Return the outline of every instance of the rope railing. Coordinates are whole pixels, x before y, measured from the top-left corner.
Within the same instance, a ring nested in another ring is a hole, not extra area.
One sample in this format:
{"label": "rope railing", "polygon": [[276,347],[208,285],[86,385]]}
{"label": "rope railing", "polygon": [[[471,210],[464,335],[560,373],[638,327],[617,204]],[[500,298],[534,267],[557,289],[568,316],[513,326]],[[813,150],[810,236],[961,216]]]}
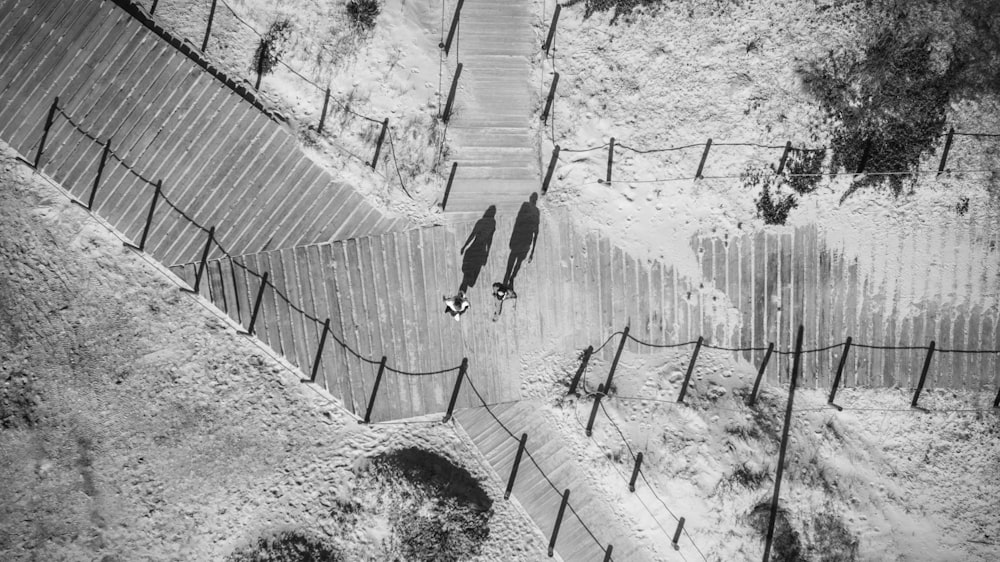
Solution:
{"label": "rope railing", "polygon": [[[782,440],[782,450],[787,439],[789,419],[793,412],[824,411],[832,407],[839,411],[916,412],[931,412],[946,413],[957,412],[980,413],[988,410],[972,408],[937,408],[930,410],[918,407],[917,403],[935,350],[935,342],[931,341],[928,346],[889,346],[856,344],[849,338],[844,342],[806,350],[801,347],[803,329],[800,325],[795,351],[781,352],[794,355],[795,363],[791,384],[793,393],[803,354],[844,348],[842,359],[826,408],[809,407],[793,409],[791,394],[789,400]],[[843,407],[836,404],[834,400],[846,356],[852,345],[869,349],[886,350],[919,350],[928,352],[910,408],[879,408]],[[630,335],[627,327],[624,331],[616,332],[603,345],[616,336],[622,335],[619,345],[619,353],[627,340],[652,347],[679,347],[696,344],[695,352],[692,356],[679,398],[675,400],[641,396],[623,396],[612,390],[610,384],[618,362],[617,358],[611,365],[607,386],[600,384],[596,391],[588,389],[587,377],[583,376],[581,381],[584,397],[594,400],[590,417],[585,427],[576,416],[577,423],[589,438],[596,443],[592,434],[596,414],[600,409],[607,421],[622,440],[634,464],[634,472],[630,481],[617,466],[612,465],[622,478],[628,480],[630,491],[634,491],[635,477],[640,476],[650,491],[674,520],[679,522],[678,531],[674,534],[673,545],[677,547],[676,539],[683,532],[701,556],[706,557],[683,525],[683,518],[679,518],[661,498],[647,478],[642,468],[642,452],[636,454],[625,433],[602,402],[602,398],[630,401],[665,403],[668,407],[679,407],[683,405],[684,391],[692,374],[701,347],[725,351],[756,351],[762,349],[754,347],[730,347],[705,344],[702,337],[696,341],[665,345],[648,344]],[[760,381],[773,348],[773,344],[768,348],[746,407],[753,408]],[[591,347],[583,355],[583,362],[570,388],[569,394],[574,394],[581,373],[588,372]],[[948,349],[952,353],[987,353],[1000,354],[1000,350],[970,350]],[[655,520],[659,528],[670,535],[641,498],[637,496],[643,506]],[[713,405],[714,409],[745,413],[745,409],[727,408]],[[1000,409],[1000,389],[992,407]],[[775,480],[780,483],[780,468]]]}
{"label": "rope railing", "polygon": [[[615,423],[600,399],[608,395],[608,391],[604,384],[598,386],[598,390],[593,392],[587,389],[586,376],[582,381],[585,396],[594,398],[594,403],[587,425],[582,424],[577,414],[575,418],[577,423],[589,439],[596,444],[597,440],[593,437],[592,430],[596,414],[599,408],[608,419],[623,441],[633,461],[635,469],[631,480],[612,462],[610,466],[628,483],[630,492],[634,492],[635,475],[642,474],[641,465],[641,458],[636,455],[620,427]],[[686,560],[677,543],[677,538],[682,531],[688,536],[697,552],[704,558],[704,554],[684,528],[683,518],[678,518],[666,504],[643,474],[643,479],[653,495],[664,507],[678,525],[673,537],[663,525],[639,494],[636,497],[659,528],[671,541],[673,545],[678,551],[682,559]],[[581,368],[581,373],[589,372],[590,366],[586,358]],[[627,330],[614,333],[605,344],[616,335],[625,334],[625,340],[629,339]],[[568,393],[575,393],[575,382]],[[589,348],[585,358],[590,356]],[[613,363],[612,371],[613,376],[615,363]]]}
{"label": "rope railing", "polygon": [[[201,260],[184,265],[196,265],[199,272],[196,278],[196,285],[200,284],[201,272],[209,256],[209,249],[214,246],[231,263],[253,277],[263,281],[261,287],[267,287],[292,310],[317,326],[326,326],[328,321],[310,313],[292,299],[279,287],[262,272],[256,271],[231,253],[219,240],[214,228],[201,224],[184,210],[168,196],[160,181],[154,182],[130,164],[110,147],[76,121],[60,106],[57,97],[51,108],[52,117],[60,114],[72,128],[85,138],[97,144],[104,145],[106,153],[128,172],[143,182],[157,188],[155,199],[162,199],[172,211],[193,227],[209,235],[205,251]],[[382,361],[367,357],[349,345],[345,339],[327,328],[321,332],[321,338],[325,338],[327,334],[346,352],[356,359],[371,365],[378,365]],[[412,372],[387,366],[386,370],[394,374],[402,376],[424,377],[444,374],[460,370],[460,365],[427,372]],[[45,150],[45,139],[55,120],[51,118],[45,122],[45,131],[38,147],[38,153],[35,160],[37,170],[41,168],[41,158]],[[153,217],[153,213],[149,213],[146,223],[146,234]],[[315,382],[315,363],[311,382]],[[132,247],[143,250],[142,245],[132,245]],[[253,328],[252,324],[246,333],[252,333]]]}
{"label": "rope railing", "polygon": [[[815,147],[780,145],[774,145],[743,141],[721,142],[713,141],[712,146],[750,147],[774,150],[787,150],[799,152],[821,152],[833,149],[827,146]],[[627,145],[616,140],[615,148],[642,154],[688,150],[697,148],[704,149],[706,142],[701,142],[676,146],[659,146],[638,148]],[[609,147],[611,143],[604,143],[600,145],[585,147],[567,147],[560,144],[562,152],[579,153],[605,149]],[[955,130],[951,134],[955,136],[961,136],[977,138],[993,138],[1000,137],[1000,133],[965,132]],[[941,133],[936,135],[937,138],[947,137],[950,133]]]}
{"label": "rope railing", "polygon": [[[632,341],[642,346],[657,349],[672,349],[694,345],[695,349],[688,367],[677,403],[683,403],[685,392],[695,367],[699,352],[701,348],[734,353],[751,352],[766,352],[761,362],[752,392],[748,401],[752,407],[771,354],[786,356],[800,356],[825,352],[837,349],[843,349],[831,389],[828,405],[840,410],[851,409],[836,405],[834,401],[846,363],[846,358],[852,347],[872,350],[889,351],[925,351],[925,359],[910,408],[918,408],[917,404],[935,353],[967,354],[980,355],[992,354],[1000,356],[1000,349],[962,349],[952,348],[940,349],[932,339],[927,346],[901,345],[877,345],[854,342],[849,336],[846,341],[808,349],[788,350],[775,349],[772,343],[768,347],[748,346],[739,347],[718,345],[705,343],[703,336],[697,340],[668,344],[655,344],[641,340],[630,334],[627,329],[613,333],[602,345],[600,349],[607,345],[615,336],[624,335],[620,342],[619,353],[625,341]],[[608,396],[610,390],[601,385],[596,392],[587,391],[587,379],[581,376],[589,369],[589,359],[595,350],[588,348],[582,355],[581,364],[569,387],[569,393],[574,393],[581,382],[586,396]],[[659,398],[636,396],[622,396],[615,393],[617,399],[659,402],[670,402]],[[612,363],[608,382],[612,380],[617,361]],[[1000,407],[1000,388],[993,406],[995,408]]]}
{"label": "rope railing", "polygon": [[[331,94],[329,86],[322,86],[280,58],[275,57],[275,62],[323,95],[323,109],[317,129],[321,135],[326,123],[327,106],[331,101],[343,112],[373,124],[382,125],[388,120],[376,118],[354,110],[350,105],[339,100]],[[251,32],[262,42],[266,36],[248,22],[225,0],[219,0],[238,23]],[[371,161],[336,143],[331,143],[349,156],[363,163],[379,176],[386,177],[375,169],[377,162]],[[414,199],[405,186],[393,146],[391,164],[394,169],[401,188],[409,198]],[[396,131],[395,127],[389,126],[389,140],[392,145]],[[211,32],[211,22],[209,22],[205,40],[207,46],[207,39]],[[380,153],[381,140],[375,150],[376,156]],[[261,77],[258,76],[256,90],[260,89]],[[263,56],[262,52],[256,56]],[[260,65],[257,65],[260,73]]]}
{"label": "rope railing", "polygon": [[[521,443],[521,441],[509,427],[500,420],[492,410],[487,402],[470,379],[466,379],[470,388],[485,410],[496,424],[513,440]],[[602,552],[607,552],[611,548],[610,544],[606,547],[596,536],[592,530],[583,520],[578,513],[568,501],[567,507]],[[527,456],[529,460],[552,490],[559,494],[564,493],[555,484],[526,447],[523,447],[523,451]],[[513,485],[513,476],[511,480],[508,484],[508,495]],[[513,469],[515,476],[517,469],[516,462]],[[606,557],[606,560],[613,560],[613,557]]]}
{"label": "rope railing", "polygon": [[[852,347],[857,347],[878,350],[927,350],[929,346],[892,346],[867,344],[852,342]],[[767,347],[752,346],[732,347],[703,343],[702,346],[709,349],[732,352],[746,352],[751,351],[756,352],[767,351]],[[643,346],[655,348],[674,348],[698,344],[696,340],[688,341],[670,344],[655,344],[641,340],[629,334],[628,339]],[[936,348],[936,352],[983,354],[1000,354],[1000,349],[975,350],[955,349],[946,349]],[[847,343],[845,342],[831,344],[821,347],[809,349],[803,349],[801,353],[806,354],[823,352],[842,347]],[[794,355],[794,350],[774,350],[773,353],[785,355]],[[619,331],[612,334],[611,338],[623,332]],[[607,339],[604,345],[608,345]]]}
{"label": "rope railing", "polygon": [[[816,153],[821,154],[834,149],[828,146],[812,147],[800,146],[795,148],[789,140],[783,145],[768,144],[761,142],[714,142],[710,137],[707,141],[675,146],[633,146],[616,141],[615,137],[599,145],[579,147],[564,145],[568,137],[557,138],[555,123],[556,105],[556,91],[559,81],[559,74],[556,70],[555,30],[560,8],[558,2],[549,29],[548,38],[543,46],[545,61],[550,63],[552,77],[547,98],[545,92],[544,76],[540,85],[539,96],[545,98],[544,109],[540,115],[543,125],[542,130],[554,147],[541,189],[542,194],[547,193],[553,172],[558,162],[566,163],[568,159],[560,154],[578,154],[607,149],[607,166],[605,178],[563,187],[572,190],[594,185],[610,185],[614,183],[651,184],[699,180],[724,180],[743,179],[743,175],[703,175],[704,168],[712,147],[747,147],[769,150],[783,150],[774,175],[789,178],[819,178],[828,176],[832,179],[840,175],[880,177],[907,176],[919,176],[927,174],[1000,174],[1000,169],[945,168],[954,137],[989,139],[1000,137],[1000,133],[969,131],[956,131],[954,126],[946,123],[941,126],[949,126],[948,131],[934,134],[935,139],[946,138],[938,170],[909,170],[867,171],[866,167],[872,146],[872,138],[861,139],[865,146],[864,152],[853,171],[847,169],[843,172],[830,171],[825,173],[791,172],[785,167],[790,153]],[[647,179],[613,180],[614,157],[617,152],[630,152],[636,154],[653,154],[671,152],[680,152],[694,149],[703,149],[695,176],[678,176]],[[547,26],[545,5],[543,1],[540,25]],[[592,27],[583,27],[589,31],[605,31]]]}

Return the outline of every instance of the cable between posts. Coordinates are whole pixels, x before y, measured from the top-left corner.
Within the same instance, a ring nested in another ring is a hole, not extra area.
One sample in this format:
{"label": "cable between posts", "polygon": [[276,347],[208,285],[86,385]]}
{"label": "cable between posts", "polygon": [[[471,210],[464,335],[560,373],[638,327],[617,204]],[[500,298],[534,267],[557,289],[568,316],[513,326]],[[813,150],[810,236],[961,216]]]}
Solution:
{"label": "cable between posts", "polygon": [[[293,310],[301,314],[306,318],[317,324],[323,324],[323,320],[309,313],[291,299],[269,279],[267,284],[274,292],[280,298]],[[203,232],[209,232],[210,229],[200,224],[176,204],[162,189],[159,196],[167,205],[189,223]],[[234,255],[218,240],[213,238],[212,242],[231,263],[261,280],[262,275],[240,261],[239,257]],[[356,358],[369,364],[377,364],[381,361],[365,357],[351,347],[343,340],[331,331],[330,335],[338,345]],[[96,143],[101,144],[100,140],[82,127],[62,108],[57,106],[56,109],[74,129],[87,138]],[[116,160],[130,173],[142,181],[150,185],[157,185],[153,181],[145,177],[110,148],[108,153]],[[460,367],[453,367],[434,372],[421,372],[413,373],[387,367],[392,372],[406,376],[428,376],[450,372]],[[191,265],[192,264],[176,264],[171,267]]]}
{"label": "cable between posts", "polygon": [[[470,377],[466,377],[466,381],[478,399],[492,419],[505,431],[512,440],[520,442],[518,437],[495,415],[472,381]],[[524,451],[528,458],[549,485],[556,493],[561,495],[562,491],[555,485],[534,458],[530,451],[526,447]],[[579,515],[573,507],[571,503],[566,503],[571,512],[577,519],[581,525],[595,542],[601,550],[605,550],[606,548]]]}

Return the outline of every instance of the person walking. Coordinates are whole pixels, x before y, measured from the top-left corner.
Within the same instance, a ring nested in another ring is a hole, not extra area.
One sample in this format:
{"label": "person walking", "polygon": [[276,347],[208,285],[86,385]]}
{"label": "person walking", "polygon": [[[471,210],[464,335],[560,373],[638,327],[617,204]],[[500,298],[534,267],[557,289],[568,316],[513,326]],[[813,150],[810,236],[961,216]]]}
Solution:
{"label": "person walking", "polygon": [[456,321],[460,321],[460,317],[470,308],[470,304],[463,291],[459,291],[458,294],[450,298],[446,296],[443,297],[446,307],[444,312],[453,317]]}

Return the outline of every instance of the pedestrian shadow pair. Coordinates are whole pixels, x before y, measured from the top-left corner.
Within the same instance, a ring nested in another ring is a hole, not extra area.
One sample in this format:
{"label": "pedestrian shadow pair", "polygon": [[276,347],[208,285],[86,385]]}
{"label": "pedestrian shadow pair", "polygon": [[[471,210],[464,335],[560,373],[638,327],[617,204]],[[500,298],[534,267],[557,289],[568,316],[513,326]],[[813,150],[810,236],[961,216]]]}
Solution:
{"label": "pedestrian shadow pair", "polygon": [[[513,289],[515,280],[525,259],[532,261],[539,230],[540,215],[537,205],[537,194],[533,193],[528,200],[522,203],[516,218],[509,242],[509,255],[502,284]],[[459,290],[462,294],[476,285],[481,271],[487,262],[491,250],[496,229],[496,207],[492,204],[477,222],[460,251],[463,255],[462,272],[463,276]]]}

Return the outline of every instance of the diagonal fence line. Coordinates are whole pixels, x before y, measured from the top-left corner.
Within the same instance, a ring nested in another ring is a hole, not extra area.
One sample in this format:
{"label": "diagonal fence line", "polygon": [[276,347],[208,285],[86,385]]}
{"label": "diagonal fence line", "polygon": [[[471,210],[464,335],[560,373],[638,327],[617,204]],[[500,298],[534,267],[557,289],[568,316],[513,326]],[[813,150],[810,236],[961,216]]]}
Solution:
{"label": "diagonal fence line", "polygon": [[[629,151],[642,154],[688,150],[696,148],[704,149],[706,142],[701,142],[677,146],[659,146],[639,148],[630,146],[616,140],[615,147]],[[751,142],[734,141],[730,142],[713,142],[712,146],[737,146],[776,150],[785,150],[787,145],[773,145]],[[965,132],[953,131],[952,135],[976,138],[993,138],[1000,137],[1000,133]],[[561,147],[561,151],[574,153],[591,151],[610,147],[610,142],[598,146],[582,147]],[[802,147],[789,146],[788,150],[799,152],[820,152],[832,150],[832,147],[823,146],[819,147]],[[947,137],[949,133],[940,133],[935,136],[939,138]]]}
{"label": "diagonal fence line", "polygon": [[[322,325],[324,321],[307,311],[287,296],[281,289],[268,279],[267,286],[293,310],[301,314],[307,319],[318,325]],[[213,235],[212,242],[230,262],[258,279],[262,279],[263,275],[240,261],[240,256],[233,256]],[[160,196],[168,205],[171,209],[192,225],[203,232],[209,233],[211,229],[199,223],[176,204],[161,189]],[[74,130],[95,143],[103,144],[100,139],[85,129],[77,122],[61,107],[55,105],[57,113],[64,117]],[[379,364],[380,360],[375,360],[364,356],[331,330],[329,334],[340,347],[359,360],[371,364]],[[109,153],[122,167],[145,183],[155,187],[155,182],[146,177],[110,148]],[[386,366],[386,370],[402,376],[432,376],[460,370],[459,366],[428,372],[410,372]]]}
{"label": "diagonal fence line", "polygon": [[[512,439],[519,442],[518,438],[494,413],[473,383],[470,377],[466,377],[466,380],[476,396],[487,412],[497,425],[499,425],[508,435]],[[606,552],[606,548],[596,536],[590,528],[583,520],[574,508],[571,503],[567,502],[567,506],[581,525],[602,551]],[[552,489],[558,494],[562,493],[541,467],[527,448],[524,451],[528,458]]]}
{"label": "diagonal fence line", "polygon": [[[621,438],[626,447],[634,464],[637,459],[634,451],[620,427],[612,418],[603,403],[598,403],[601,409],[607,419],[611,424]],[[638,473],[642,475],[643,480],[652,494],[674,519],[676,521],[680,520],[667,505],[648,481],[640,466]],[[637,496],[650,515],[656,521],[658,526],[669,537],[669,532],[665,529],[645,503],[640,496]],[[696,550],[706,562],[707,559],[689,533],[687,536]],[[628,482],[623,473],[615,467],[616,471]]]}
{"label": "diagonal fence line", "polygon": [[[329,88],[320,85],[280,58],[275,58],[276,62],[297,77],[317,90],[326,94],[325,100],[333,99],[334,104],[344,112],[374,124],[381,125],[384,121],[354,110],[351,106],[329,95]],[[225,0],[220,1],[236,20],[260,39],[264,40],[264,35],[248,22]],[[393,162],[401,187],[408,196],[413,199],[406,188],[399,170],[398,162],[393,153]],[[345,147],[335,144],[335,146],[350,156],[368,165],[368,161]],[[395,133],[395,127],[390,127],[391,132]],[[390,133],[390,142],[393,137]]]}

